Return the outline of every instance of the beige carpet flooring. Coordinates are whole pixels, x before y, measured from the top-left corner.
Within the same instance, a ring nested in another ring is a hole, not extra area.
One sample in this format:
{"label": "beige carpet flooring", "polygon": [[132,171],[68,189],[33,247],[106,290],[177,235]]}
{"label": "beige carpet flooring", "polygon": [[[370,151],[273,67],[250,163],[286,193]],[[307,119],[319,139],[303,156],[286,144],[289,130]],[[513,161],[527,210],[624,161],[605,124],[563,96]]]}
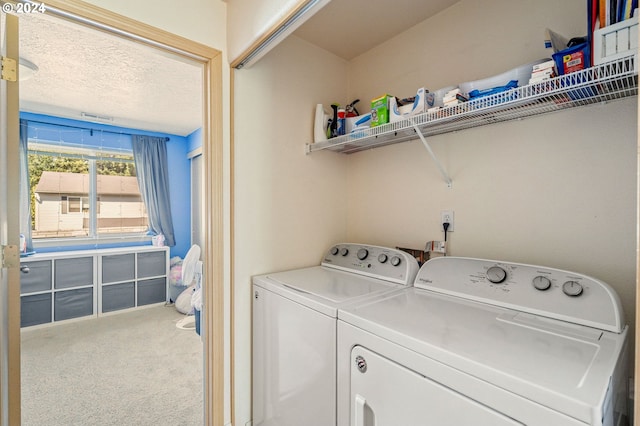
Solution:
{"label": "beige carpet flooring", "polygon": [[22,330],[22,426],[96,426],[109,425],[202,426],[202,343],[195,331],[177,329],[176,322],[185,317],[171,307],[157,306],[99,318],[79,321],[42,328]]}

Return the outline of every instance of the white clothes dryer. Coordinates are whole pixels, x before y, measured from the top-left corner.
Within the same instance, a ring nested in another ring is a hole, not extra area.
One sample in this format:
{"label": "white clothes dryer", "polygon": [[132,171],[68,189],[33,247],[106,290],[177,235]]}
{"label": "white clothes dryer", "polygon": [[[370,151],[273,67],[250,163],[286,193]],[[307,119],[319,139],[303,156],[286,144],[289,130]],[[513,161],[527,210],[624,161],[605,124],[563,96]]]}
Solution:
{"label": "white clothes dryer", "polygon": [[627,422],[628,349],[627,332],[619,299],[614,290],[603,282],[581,274],[538,266],[468,258],[442,257],[427,261],[420,270],[413,287],[340,310],[338,325],[338,424],[356,426],[466,426],[538,425],[543,426],[618,426]]}
{"label": "white clothes dryer", "polygon": [[369,298],[400,291],[412,285],[419,268],[416,259],[403,251],[370,245],[354,244],[338,244],[329,250],[319,266],[257,276],[253,280],[253,426],[330,426],[336,424],[336,369],[337,313],[339,308],[363,302]]}

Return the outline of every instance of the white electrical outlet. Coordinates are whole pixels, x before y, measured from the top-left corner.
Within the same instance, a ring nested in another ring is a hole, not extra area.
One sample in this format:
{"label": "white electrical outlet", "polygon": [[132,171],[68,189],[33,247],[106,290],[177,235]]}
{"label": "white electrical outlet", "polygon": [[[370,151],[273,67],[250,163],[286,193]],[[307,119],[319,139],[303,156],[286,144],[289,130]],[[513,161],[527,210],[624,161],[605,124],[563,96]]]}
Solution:
{"label": "white electrical outlet", "polygon": [[449,223],[449,226],[447,232],[453,232],[454,230],[454,212],[451,210],[444,210],[442,211],[441,212],[441,220],[440,225],[442,226],[443,223]]}

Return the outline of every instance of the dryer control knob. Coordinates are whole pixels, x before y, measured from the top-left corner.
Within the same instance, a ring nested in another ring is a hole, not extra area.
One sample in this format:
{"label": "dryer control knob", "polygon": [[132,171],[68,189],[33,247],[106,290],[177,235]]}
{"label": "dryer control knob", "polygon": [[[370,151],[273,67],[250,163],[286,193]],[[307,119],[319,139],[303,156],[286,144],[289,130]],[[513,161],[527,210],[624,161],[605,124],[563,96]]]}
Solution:
{"label": "dryer control knob", "polygon": [[547,277],[541,276],[537,276],[535,277],[534,277],[532,282],[534,287],[538,290],[543,291],[548,290],[551,286],[551,282]]}
{"label": "dryer control knob", "polygon": [[381,254],[378,256],[378,260],[380,263],[384,263],[387,262],[388,258],[389,257],[385,254]]}
{"label": "dryer control knob", "polygon": [[583,292],[583,286],[579,283],[576,281],[568,281],[563,284],[563,291],[566,295],[574,297],[580,296]]}
{"label": "dryer control knob", "polygon": [[337,247],[333,247],[330,251],[331,255],[335,255],[334,256],[338,254],[339,252],[339,248],[336,246]]}
{"label": "dryer control knob", "polygon": [[363,249],[358,250],[357,255],[358,259],[362,260],[366,259],[369,253],[367,249],[361,248]]}
{"label": "dryer control knob", "polygon": [[507,277],[506,271],[502,268],[498,266],[493,266],[487,269],[486,275],[487,279],[492,283],[496,284],[501,283],[505,281]]}
{"label": "dryer control knob", "polygon": [[395,267],[399,266],[401,263],[401,258],[397,256],[393,256],[390,261],[391,264]]}
{"label": "dryer control knob", "polygon": [[340,254],[343,256],[347,256],[349,252],[348,248],[343,248],[340,250]]}

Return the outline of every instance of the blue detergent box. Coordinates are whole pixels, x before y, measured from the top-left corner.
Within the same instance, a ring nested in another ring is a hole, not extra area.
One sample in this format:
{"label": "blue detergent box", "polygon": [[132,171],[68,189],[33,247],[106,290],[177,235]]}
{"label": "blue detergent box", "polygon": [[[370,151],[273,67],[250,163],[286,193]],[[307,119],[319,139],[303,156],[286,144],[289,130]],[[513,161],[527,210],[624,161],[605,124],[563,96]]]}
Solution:
{"label": "blue detergent box", "polygon": [[563,75],[578,71],[580,71],[589,67],[591,62],[590,57],[590,50],[589,43],[583,43],[563,50],[553,54],[552,56],[555,62],[558,75]]}

